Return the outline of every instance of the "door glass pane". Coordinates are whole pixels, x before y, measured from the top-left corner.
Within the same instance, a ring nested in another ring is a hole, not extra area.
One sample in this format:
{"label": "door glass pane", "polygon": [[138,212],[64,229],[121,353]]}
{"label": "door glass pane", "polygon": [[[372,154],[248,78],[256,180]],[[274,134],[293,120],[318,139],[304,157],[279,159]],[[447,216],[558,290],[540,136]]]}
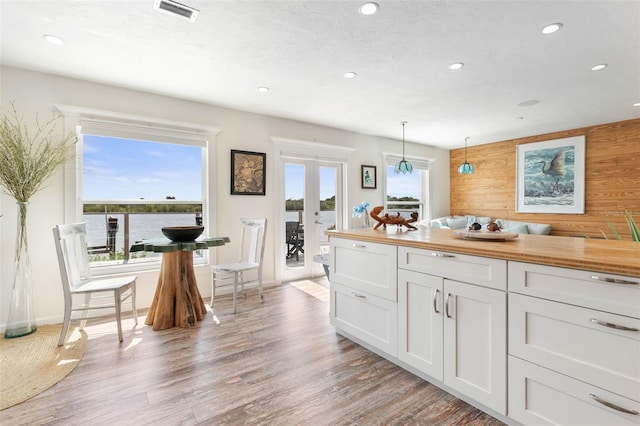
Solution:
{"label": "door glass pane", "polygon": [[285,246],[283,249],[286,254],[286,269],[304,267],[304,221],[305,171],[305,166],[300,164],[285,163],[285,227]]}
{"label": "door glass pane", "polygon": [[327,230],[335,229],[337,220],[336,211],[336,195],[337,171],[335,167],[321,167],[319,169],[319,192],[320,198],[319,202],[320,208],[317,221],[319,222],[319,254],[329,253],[329,240],[325,232]]}

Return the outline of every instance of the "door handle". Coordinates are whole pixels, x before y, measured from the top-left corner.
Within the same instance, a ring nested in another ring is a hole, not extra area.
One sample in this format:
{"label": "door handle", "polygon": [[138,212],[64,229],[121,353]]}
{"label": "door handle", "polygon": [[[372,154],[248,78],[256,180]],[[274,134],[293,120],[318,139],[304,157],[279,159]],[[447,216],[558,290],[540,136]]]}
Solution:
{"label": "door handle", "polygon": [[593,394],[589,394],[589,396],[597,402],[610,408],[627,414],[638,415],[638,411],[626,409],[617,405],[607,401]]}
{"label": "door handle", "polygon": [[450,316],[449,306],[449,302],[452,295],[450,294],[452,293],[448,293],[447,296],[445,304],[445,314],[447,317],[448,318],[452,318],[451,314]]}
{"label": "door handle", "polygon": [[434,293],[433,300],[433,307],[434,313],[438,314],[441,312],[437,310],[437,300],[439,292],[439,289],[436,289]]}
{"label": "door handle", "polygon": [[590,322],[602,326],[619,330],[626,331],[640,331],[638,328],[629,327],[608,322],[596,319],[597,318],[590,318]]}

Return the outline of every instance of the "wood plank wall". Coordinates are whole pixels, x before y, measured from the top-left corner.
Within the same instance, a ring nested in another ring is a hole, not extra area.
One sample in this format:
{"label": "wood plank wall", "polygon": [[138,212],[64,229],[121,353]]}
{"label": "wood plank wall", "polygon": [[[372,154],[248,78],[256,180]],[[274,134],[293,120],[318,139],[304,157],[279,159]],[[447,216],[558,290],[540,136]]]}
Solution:
{"label": "wood plank wall", "polygon": [[[452,215],[470,214],[521,221],[552,224],[552,235],[603,237],[599,230],[604,230],[612,237],[606,222],[611,222],[617,229],[623,239],[630,239],[629,231],[623,216],[625,209],[631,211],[636,223],[640,224],[640,119],[637,119],[583,128],[469,147],[466,158],[475,168],[475,173],[470,175],[459,175],[457,169],[464,161],[464,148],[450,151],[450,180],[451,184],[450,211]],[[579,135],[586,135],[585,169],[585,214],[563,214],[515,213],[516,193],[516,145],[570,137]]]}

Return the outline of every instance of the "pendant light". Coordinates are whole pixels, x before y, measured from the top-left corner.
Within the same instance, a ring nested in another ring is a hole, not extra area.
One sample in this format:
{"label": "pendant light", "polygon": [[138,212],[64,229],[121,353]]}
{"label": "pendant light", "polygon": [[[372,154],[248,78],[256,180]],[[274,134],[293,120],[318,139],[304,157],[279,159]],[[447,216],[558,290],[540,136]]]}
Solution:
{"label": "pendant light", "polygon": [[403,131],[402,135],[403,153],[402,160],[397,163],[394,170],[396,174],[400,174],[412,173],[413,167],[410,163],[405,160],[405,124],[407,124],[407,121],[401,121]]}
{"label": "pendant light", "polygon": [[465,160],[463,164],[458,168],[458,173],[461,174],[473,174],[474,172],[474,168],[467,160],[467,142],[469,138],[470,137],[466,137],[465,140]]}

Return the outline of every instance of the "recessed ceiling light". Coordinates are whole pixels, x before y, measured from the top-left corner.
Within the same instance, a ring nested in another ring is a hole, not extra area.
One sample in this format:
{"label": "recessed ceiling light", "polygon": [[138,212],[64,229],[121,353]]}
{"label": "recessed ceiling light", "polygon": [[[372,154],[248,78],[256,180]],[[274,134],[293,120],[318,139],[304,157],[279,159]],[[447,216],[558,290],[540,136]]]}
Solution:
{"label": "recessed ceiling light", "polygon": [[270,89],[268,87],[260,86],[262,87],[258,87],[257,90],[262,93],[266,93],[269,92]]}
{"label": "recessed ceiling light", "polygon": [[542,32],[544,34],[551,34],[561,29],[563,25],[562,23],[553,23],[543,27]]}
{"label": "recessed ceiling light", "polygon": [[636,102],[638,103],[634,103],[633,106],[636,107],[640,107],[640,102]]}
{"label": "recessed ceiling light", "polygon": [[356,77],[358,75],[354,72],[345,72],[343,75],[344,78],[351,79]]}
{"label": "recessed ceiling light", "polygon": [[359,12],[364,15],[370,15],[374,14],[378,11],[379,7],[378,3],[372,2],[367,2],[363,4],[359,7]]}
{"label": "recessed ceiling light", "polygon": [[609,64],[599,64],[594,66],[590,69],[593,71],[597,71],[605,69],[608,65]]}
{"label": "recessed ceiling light", "polygon": [[452,63],[448,68],[452,70],[457,70],[461,69],[464,65],[464,63],[460,62],[455,62],[457,63]]}
{"label": "recessed ceiling light", "polygon": [[43,38],[48,42],[53,44],[60,45],[64,44],[64,40],[56,36],[46,34],[48,35],[43,35]]}
{"label": "recessed ceiling light", "polygon": [[526,100],[528,101],[524,101],[518,104],[518,106],[525,107],[533,106],[539,103],[541,101],[535,100]]}

